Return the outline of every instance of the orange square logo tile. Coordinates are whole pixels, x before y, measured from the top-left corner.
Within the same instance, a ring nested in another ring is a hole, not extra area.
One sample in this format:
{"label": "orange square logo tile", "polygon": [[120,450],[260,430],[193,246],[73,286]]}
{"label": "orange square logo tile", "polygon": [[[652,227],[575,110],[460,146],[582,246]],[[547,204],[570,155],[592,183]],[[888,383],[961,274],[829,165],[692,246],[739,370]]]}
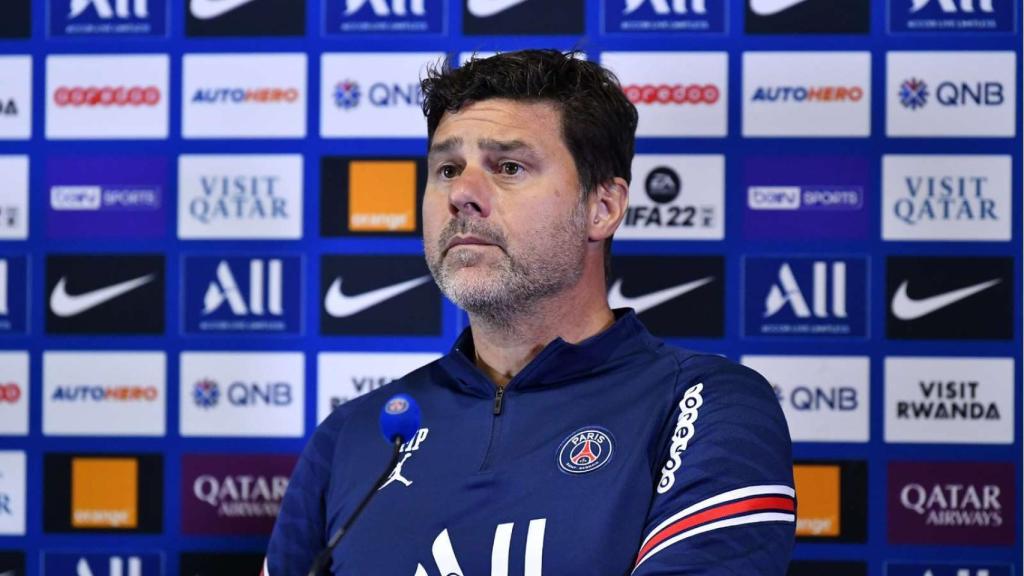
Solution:
{"label": "orange square logo tile", "polygon": [[349,230],[356,232],[414,232],[416,227],[416,163],[412,161],[378,161],[361,160],[349,162]]}
{"label": "orange square logo tile", "polygon": [[71,525],[76,528],[134,529],[138,527],[138,488],[139,470],[138,461],[133,458],[93,458],[73,458],[72,463],[71,507],[72,511]]}
{"label": "orange square logo tile", "polygon": [[796,535],[804,537],[839,537],[840,533],[841,490],[840,481],[840,467],[835,465],[794,465],[794,472],[798,506]]}

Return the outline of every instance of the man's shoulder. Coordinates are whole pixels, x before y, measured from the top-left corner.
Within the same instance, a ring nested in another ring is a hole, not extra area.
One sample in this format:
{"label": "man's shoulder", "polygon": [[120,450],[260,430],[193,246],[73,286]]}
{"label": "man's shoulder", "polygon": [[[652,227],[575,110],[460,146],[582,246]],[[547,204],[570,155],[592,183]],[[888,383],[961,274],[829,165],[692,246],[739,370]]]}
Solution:
{"label": "man's shoulder", "polygon": [[712,387],[716,396],[726,397],[736,394],[771,399],[775,397],[771,387],[762,375],[748,367],[733,361],[722,355],[683,348],[665,344],[659,348],[658,353],[673,358],[678,367],[678,376],[676,382],[677,393],[681,394],[699,384],[704,388]]}

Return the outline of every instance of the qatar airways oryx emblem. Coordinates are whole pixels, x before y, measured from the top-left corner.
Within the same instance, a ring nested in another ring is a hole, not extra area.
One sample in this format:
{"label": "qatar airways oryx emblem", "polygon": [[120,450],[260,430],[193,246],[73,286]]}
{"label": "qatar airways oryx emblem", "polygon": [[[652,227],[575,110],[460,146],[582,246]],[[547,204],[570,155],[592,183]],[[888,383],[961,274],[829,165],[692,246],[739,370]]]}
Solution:
{"label": "qatar airways oryx emblem", "polygon": [[602,467],[610,461],[613,455],[614,442],[609,431],[599,427],[586,427],[571,434],[561,443],[558,453],[558,465],[563,472],[570,474],[581,474],[593,471]]}

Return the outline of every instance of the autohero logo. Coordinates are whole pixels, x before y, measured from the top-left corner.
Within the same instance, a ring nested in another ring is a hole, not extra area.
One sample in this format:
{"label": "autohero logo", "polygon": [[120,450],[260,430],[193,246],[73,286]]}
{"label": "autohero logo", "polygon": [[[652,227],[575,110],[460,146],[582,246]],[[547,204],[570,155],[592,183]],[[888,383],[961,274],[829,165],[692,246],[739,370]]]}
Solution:
{"label": "autohero logo", "polygon": [[28,320],[28,296],[27,292],[28,284],[28,262],[26,256],[6,256],[0,258],[0,334],[27,334]]}
{"label": "autohero logo", "polygon": [[741,358],[741,363],[758,371],[771,383],[780,402],[793,440],[803,442],[867,442],[869,438],[870,379],[869,374],[870,361],[868,357],[822,356],[747,356]]}
{"label": "autohero logo", "polygon": [[302,353],[278,352],[182,352],[181,367],[180,427],[183,436],[239,436],[298,437],[303,434],[304,392],[304,362]]}
{"label": "autohero logo", "polygon": [[55,37],[110,36],[165,36],[167,31],[167,6],[164,0],[48,0],[49,35]]}
{"label": "autohero logo", "polygon": [[26,436],[29,432],[29,417],[28,410],[30,385],[29,374],[29,353],[24,351],[6,351],[0,353],[0,436]]}
{"label": "autohero logo", "polygon": [[184,455],[182,463],[182,531],[186,534],[270,534],[288,486],[290,474],[297,461],[295,455]]}
{"label": "autohero logo", "polygon": [[336,408],[356,398],[383,387],[413,371],[439,358],[437,353],[368,353],[322,352],[317,355],[318,376],[317,395],[317,414],[318,422],[322,422]]}
{"label": "autohero logo", "polygon": [[727,78],[728,56],[725,52],[690,53],[676,52],[646,53],[626,52],[604,52],[601,56],[601,63],[616,73],[628,99],[636,105],[639,115],[637,135],[658,137],[699,136],[717,137],[727,135]]}
{"label": "autohero logo", "polygon": [[1015,26],[1017,2],[1003,0],[888,0],[888,23],[890,33],[965,33],[974,34],[1013,33]]}
{"label": "autohero logo", "polygon": [[1013,358],[974,358],[888,357],[885,361],[886,415],[886,442],[962,444],[1011,444],[1013,440],[1014,416],[1014,394],[1013,384],[1014,362]]}
{"label": "autohero logo", "polygon": [[185,261],[184,320],[183,331],[188,334],[234,333],[301,334],[302,259],[298,256],[266,257],[262,258],[200,256],[186,256]]}
{"label": "autohero logo", "polygon": [[937,563],[915,563],[887,562],[885,576],[1013,576],[1013,567],[1007,564],[986,564],[970,562],[962,562],[941,564]]}
{"label": "autohero logo", "polygon": [[866,257],[825,258],[796,256],[792,257],[749,257],[744,259],[744,281],[746,297],[744,315],[744,335],[748,337],[775,336],[866,338],[867,334],[867,261]]}
{"label": "autohero logo", "polygon": [[864,91],[861,87],[853,85],[841,86],[755,86],[751,102],[764,102],[768,103],[781,102],[817,102],[826,103],[859,102],[864,96]]}
{"label": "autohero logo", "polygon": [[719,155],[636,155],[633,161],[632,170],[634,177],[630,187],[629,206],[618,234],[617,239],[721,239],[724,235],[724,157]]}
{"label": "autohero logo", "polygon": [[255,36],[300,36],[305,35],[306,3],[289,0],[183,0],[181,4],[185,5],[185,28],[186,36],[195,37]]}
{"label": "autohero logo", "polygon": [[322,236],[340,236],[362,234],[417,235],[421,227],[420,205],[426,180],[426,163],[424,158],[364,158],[324,157],[321,161],[321,210],[320,227]]}
{"label": "autohero logo", "polygon": [[[26,140],[32,136],[32,58],[28,56],[19,56],[5,55],[0,57],[0,140]],[[5,10],[5,19],[8,14]],[[0,24],[1,30],[4,24]]]}
{"label": "autohero logo", "polygon": [[163,436],[165,431],[166,375],[166,355],[159,352],[64,352],[50,351],[43,354],[43,433],[49,435]]}
{"label": "autohero logo", "polygon": [[812,238],[831,239],[867,239],[869,213],[868,206],[869,166],[866,158],[851,156],[815,156],[799,157],[754,156],[744,159],[744,175],[746,194],[746,204],[743,211],[743,235],[749,239],[791,240]]}
{"label": "autohero logo", "polygon": [[719,0],[622,0],[604,0],[602,4],[602,21],[605,33],[647,34],[652,33],[720,33],[725,31],[726,3]]}
{"label": "autohero logo", "polygon": [[796,496],[798,501],[796,535],[798,540],[813,541],[866,542],[867,478],[867,464],[860,461],[806,461],[795,463],[793,469]]}
{"label": "autohero logo", "polygon": [[325,34],[342,36],[356,34],[431,35],[445,33],[445,28],[447,3],[439,0],[328,0],[325,9]]}
{"label": "autohero logo", "polygon": [[[626,256],[614,258],[612,268],[615,274],[608,292],[609,305],[613,308],[631,308],[654,334],[664,337],[694,337],[717,338],[724,334],[724,301],[725,271],[723,259],[718,256],[670,257],[649,256]],[[675,321],[681,314],[686,316],[687,323]]]}
{"label": "autohero logo", "polygon": [[466,0],[463,4],[463,33],[468,36],[489,35],[581,35],[585,33],[584,26],[585,4],[584,0],[565,0],[555,3],[547,2],[543,0]]}
{"label": "autohero logo", "polygon": [[1011,238],[1011,156],[931,155],[885,155],[883,159],[883,238],[887,240],[943,240],[956,241],[979,240],[1002,241]]}
{"label": "autohero logo", "polygon": [[890,462],[889,467],[889,542],[895,544],[993,545],[1009,545],[1014,542],[1016,501],[1013,464],[982,462]]}
{"label": "autohero logo", "polygon": [[0,535],[11,536],[25,536],[26,524],[26,453],[21,451],[0,451]]}
{"label": "autohero logo", "polygon": [[424,76],[427,65],[443,58],[441,53],[350,53],[346,54],[322,54],[321,59],[322,75],[320,133],[324,137],[422,137],[424,130],[422,111],[423,97],[418,79]]}
{"label": "autohero logo", "polygon": [[45,551],[43,555],[43,576],[63,576],[67,575],[84,576],[159,576],[163,574],[163,559],[160,553],[131,553],[120,555],[120,553],[74,553]]}
{"label": "autohero logo", "polygon": [[179,159],[179,201],[178,236],[183,239],[297,239],[302,237],[302,157],[298,155],[181,155]]}
{"label": "autohero logo", "polygon": [[747,0],[745,24],[747,34],[867,34],[870,29],[870,0]]}
{"label": "autohero logo", "polygon": [[1011,137],[1016,134],[1015,117],[1016,86],[1015,81],[1016,55],[1012,52],[889,52],[887,56],[887,135],[892,136],[992,136]]}
{"label": "autohero logo", "polygon": [[[25,240],[28,236],[28,227],[29,205],[28,198],[29,160],[27,156],[0,156],[0,182],[4,182],[0,189],[0,240]],[[0,282],[0,287],[5,283]]]}

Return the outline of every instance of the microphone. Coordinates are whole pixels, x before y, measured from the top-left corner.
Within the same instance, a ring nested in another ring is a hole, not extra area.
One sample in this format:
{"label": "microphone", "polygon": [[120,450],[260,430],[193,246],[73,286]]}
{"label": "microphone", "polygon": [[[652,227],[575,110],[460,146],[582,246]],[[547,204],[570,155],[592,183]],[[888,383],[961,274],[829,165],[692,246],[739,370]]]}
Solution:
{"label": "microphone", "polygon": [[413,437],[419,429],[421,414],[417,403],[407,394],[398,394],[389,399],[382,408],[379,420],[380,430],[384,437],[392,446],[392,455],[389,463],[370,491],[363,499],[349,518],[330,538],[325,549],[317,556],[306,576],[317,576],[330,563],[332,553],[354,522],[360,515],[374,495],[387,479],[397,463],[401,446]]}

